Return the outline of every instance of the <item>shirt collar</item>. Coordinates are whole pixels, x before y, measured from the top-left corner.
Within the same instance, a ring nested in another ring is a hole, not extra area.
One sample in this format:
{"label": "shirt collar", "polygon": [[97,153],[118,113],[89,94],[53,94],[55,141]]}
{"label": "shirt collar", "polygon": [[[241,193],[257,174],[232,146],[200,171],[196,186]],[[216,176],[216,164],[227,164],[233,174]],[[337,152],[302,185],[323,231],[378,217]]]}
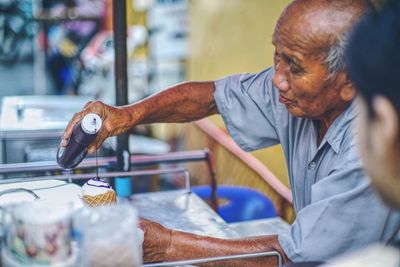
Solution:
{"label": "shirt collar", "polygon": [[336,153],[339,153],[342,140],[346,137],[344,135],[349,126],[354,120],[358,113],[356,101],[353,100],[351,104],[338,116],[329,128],[325,136],[317,149],[319,150],[323,147],[325,143],[328,143]]}

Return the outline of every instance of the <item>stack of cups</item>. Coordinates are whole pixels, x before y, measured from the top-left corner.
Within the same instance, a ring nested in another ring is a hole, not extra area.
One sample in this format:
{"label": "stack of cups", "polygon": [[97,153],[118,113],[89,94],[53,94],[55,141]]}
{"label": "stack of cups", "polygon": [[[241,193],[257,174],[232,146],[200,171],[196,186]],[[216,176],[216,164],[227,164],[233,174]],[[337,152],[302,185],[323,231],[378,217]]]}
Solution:
{"label": "stack of cups", "polygon": [[63,205],[55,205],[46,201],[33,201],[9,206],[3,210],[3,230],[4,234],[2,248],[2,260],[3,266],[10,267],[32,267],[53,266],[68,267],[76,266],[76,258],[73,247],[72,238],[71,206],[67,204]]}
{"label": "stack of cups", "polygon": [[142,230],[138,228],[138,217],[136,209],[132,207],[130,203],[121,203],[117,206],[105,206],[93,208],[84,208],[74,216],[74,234],[77,240],[80,253],[79,260],[81,267],[107,267],[111,266],[128,267],[137,267],[141,266],[142,260],[142,250],[143,234]]}

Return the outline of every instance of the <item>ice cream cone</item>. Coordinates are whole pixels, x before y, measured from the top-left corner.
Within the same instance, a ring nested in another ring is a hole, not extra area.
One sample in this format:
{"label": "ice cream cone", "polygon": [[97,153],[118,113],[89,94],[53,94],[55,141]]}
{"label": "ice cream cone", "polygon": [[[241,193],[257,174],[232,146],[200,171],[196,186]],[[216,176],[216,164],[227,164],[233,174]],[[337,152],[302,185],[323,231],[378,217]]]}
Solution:
{"label": "ice cream cone", "polygon": [[115,191],[111,189],[106,192],[105,193],[92,196],[93,195],[83,195],[82,198],[85,204],[86,204],[91,207],[94,207],[106,205],[116,205],[117,202],[116,195]]}

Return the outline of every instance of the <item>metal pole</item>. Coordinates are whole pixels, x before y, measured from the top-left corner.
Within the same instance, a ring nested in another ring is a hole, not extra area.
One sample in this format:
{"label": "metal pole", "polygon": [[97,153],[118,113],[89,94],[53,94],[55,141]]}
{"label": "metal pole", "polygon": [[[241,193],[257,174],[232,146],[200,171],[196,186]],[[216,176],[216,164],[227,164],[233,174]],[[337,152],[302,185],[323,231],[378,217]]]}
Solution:
{"label": "metal pole", "polygon": [[[159,155],[132,155],[130,158],[130,163],[132,167],[138,167],[149,166],[159,164],[170,164],[203,161],[208,160],[208,150],[198,150],[196,151],[185,151],[171,152]],[[55,171],[59,171],[61,170],[55,161],[39,161],[41,162],[16,163],[0,164],[0,174],[23,173],[29,174],[31,176],[38,172]],[[117,162],[116,157],[99,157],[98,160],[91,158],[84,159],[78,168],[81,170],[93,168],[97,166],[104,168],[113,165]]]}
{"label": "metal pole", "polygon": [[[186,189],[190,187],[190,177],[187,170],[184,168],[179,167],[175,168],[167,168],[159,170],[142,170],[123,172],[117,172],[99,173],[99,177],[104,179],[111,178],[119,179],[121,177],[125,177],[128,179],[132,179],[133,177],[159,175],[175,173],[183,173],[185,181],[185,190],[188,194],[189,190]],[[28,179],[24,178],[0,179],[0,185],[5,184],[20,183],[30,181],[30,182],[34,181],[57,180],[88,180],[94,177],[92,173],[88,173],[84,174],[59,175],[49,176],[33,177]]]}
{"label": "metal pole", "polygon": [[[128,104],[127,58],[127,52],[126,37],[127,33],[126,4],[126,0],[113,0],[113,29],[114,37],[115,73],[116,106],[119,106]],[[117,160],[117,171],[129,171],[129,134],[122,134],[117,137],[117,148],[116,152]]]}
{"label": "metal pole", "polygon": [[[222,261],[235,260],[246,259],[266,257],[277,257],[278,261],[278,267],[282,267],[282,257],[279,252],[275,251],[270,251],[266,252],[261,252],[241,254],[235,255],[219,256],[206,258],[186,260],[169,262],[152,263],[148,264],[144,264],[143,267],[165,267],[186,266],[191,266],[195,264],[210,263]],[[221,266],[223,265],[225,264],[221,264]]]}
{"label": "metal pole", "polygon": [[210,175],[211,195],[210,200],[211,198],[211,206],[214,210],[214,211],[218,213],[218,203],[217,188],[217,184],[216,171],[215,162],[213,158],[213,154],[210,150],[206,149],[205,152],[207,156],[206,161],[207,159],[207,164],[209,171]]}
{"label": "metal pole", "polygon": [[[127,48],[126,39],[127,33],[126,4],[126,0],[112,0],[113,6],[113,30],[114,36],[115,76],[116,106],[128,105],[128,90],[127,67]],[[129,147],[129,134],[125,133],[117,136],[116,155],[117,159],[117,171],[129,171],[130,167],[130,163],[129,158],[130,158]],[[115,182],[114,187],[118,196],[127,197],[131,195],[131,189],[132,187],[130,179],[122,178],[117,178],[113,181]]]}

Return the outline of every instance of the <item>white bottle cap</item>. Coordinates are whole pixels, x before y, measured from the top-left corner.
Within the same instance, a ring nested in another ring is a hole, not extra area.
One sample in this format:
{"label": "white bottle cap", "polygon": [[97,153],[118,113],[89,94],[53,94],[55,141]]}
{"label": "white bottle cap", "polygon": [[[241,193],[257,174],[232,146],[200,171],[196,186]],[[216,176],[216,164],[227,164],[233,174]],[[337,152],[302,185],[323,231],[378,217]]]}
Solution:
{"label": "white bottle cap", "polygon": [[81,127],[84,132],[88,134],[95,134],[99,131],[102,126],[102,120],[99,115],[98,115],[94,113],[89,113],[82,119],[81,123]]}

